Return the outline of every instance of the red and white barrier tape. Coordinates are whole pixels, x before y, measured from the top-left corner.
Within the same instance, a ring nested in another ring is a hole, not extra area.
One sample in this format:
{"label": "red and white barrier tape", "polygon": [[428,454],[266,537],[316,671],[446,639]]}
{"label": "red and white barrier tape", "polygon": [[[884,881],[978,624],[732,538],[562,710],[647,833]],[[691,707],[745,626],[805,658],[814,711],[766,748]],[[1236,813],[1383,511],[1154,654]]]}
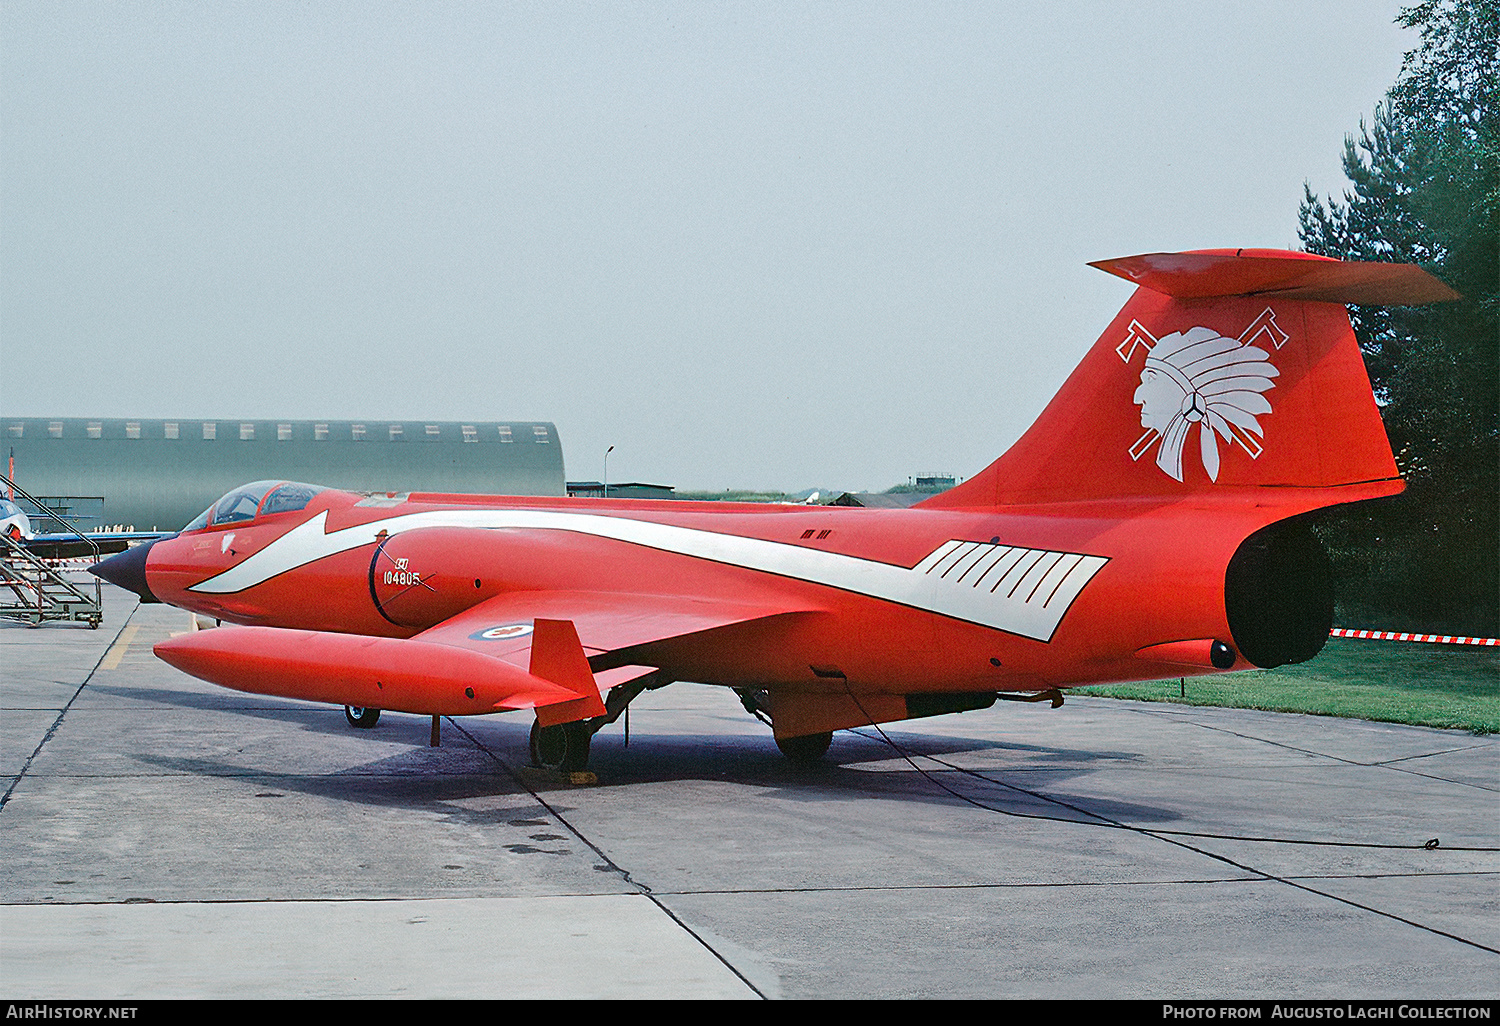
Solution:
{"label": "red and white barrier tape", "polygon": [[1460,636],[1441,635],[1354,629],[1333,628],[1329,633],[1332,637],[1453,644],[1484,646],[1500,646],[1500,639]]}

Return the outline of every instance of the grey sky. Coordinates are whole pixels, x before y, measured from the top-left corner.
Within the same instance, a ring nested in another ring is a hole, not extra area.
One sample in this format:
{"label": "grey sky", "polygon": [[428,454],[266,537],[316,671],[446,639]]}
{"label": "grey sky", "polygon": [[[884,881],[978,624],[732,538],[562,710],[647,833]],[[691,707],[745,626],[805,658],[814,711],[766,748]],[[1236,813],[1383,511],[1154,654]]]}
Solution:
{"label": "grey sky", "polygon": [[1341,192],[1341,143],[1391,84],[1416,36],[1393,25],[1397,2],[732,4],[6,3],[0,6],[0,413],[20,416],[539,419],[557,422],[570,478],[597,478],[610,444],[610,476],[696,487],[887,487],[920,470],[974,474],[1024,430],[1131,290],[1084,262],[1145,251],[1222,246],[1293,246],[1302,183]]}

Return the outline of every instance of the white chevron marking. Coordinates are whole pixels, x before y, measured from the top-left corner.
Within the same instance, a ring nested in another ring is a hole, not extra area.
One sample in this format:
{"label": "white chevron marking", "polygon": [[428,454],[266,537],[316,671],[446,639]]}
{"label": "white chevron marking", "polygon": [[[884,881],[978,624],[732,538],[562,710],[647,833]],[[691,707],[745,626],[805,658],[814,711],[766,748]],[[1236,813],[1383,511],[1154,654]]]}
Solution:
{"label": "white chevron marking", "polygon": [[[201,594],[232,594],[317,560],[377,542],[378,533],[392,535],[433,527],[567,531],[624,542],[813,583],[905,605],[1043,641],[1049,641],[1068,608],[1108,559],[1100,556],[1029,549],[959,540],[946,541],[912,568],[784,543],[618,517],[533,510],[442,510],[407,514],[331,532],[326,531],[326,512],[314,516],[231,569],[188,589]],[[979,574],[970,572],[983,563],[987,568]]]}

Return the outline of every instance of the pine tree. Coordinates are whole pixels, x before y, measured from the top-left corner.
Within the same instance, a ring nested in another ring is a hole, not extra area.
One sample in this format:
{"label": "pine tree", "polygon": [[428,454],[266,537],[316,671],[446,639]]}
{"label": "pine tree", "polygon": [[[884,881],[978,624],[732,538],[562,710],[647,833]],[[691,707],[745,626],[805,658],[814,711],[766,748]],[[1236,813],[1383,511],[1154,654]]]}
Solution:
{"label": "pine tree", "polygon": [[1419,31],[1422,42],[1405,56],[1400,77],[1358,136],[1346,139],[1343,166],[1352,186],[1340,200],[1322,201],[1307,188],[1300,212],[1300,237],[1307,251],[1348,259],[1420,263],[1463,294],[1463,301],[1427,307],[1352,307],[1351,314],[1392,445],[1409,487],[1401,497],[1328,516],[1321,529],[1342,578],[1341,615],[1377,626],[1500,634],[1500,310],[1500,4],[1495,0],[1427,0],[1401,12],[1399,23]]}

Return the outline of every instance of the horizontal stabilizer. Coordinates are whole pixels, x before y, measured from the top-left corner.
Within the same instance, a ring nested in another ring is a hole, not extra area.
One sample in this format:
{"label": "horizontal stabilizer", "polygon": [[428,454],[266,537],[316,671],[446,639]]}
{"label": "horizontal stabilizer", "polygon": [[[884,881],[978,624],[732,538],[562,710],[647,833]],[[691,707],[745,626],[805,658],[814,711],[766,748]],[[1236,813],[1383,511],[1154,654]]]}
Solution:
{"label": "horizontal stabilizer", "polygon": [[1416,305],[1462,299],[1461,295],[1415,264],[1340,261],[1309,254],[1241,249],[1176,253],[1156,253],[1092,262],[1093,266],[1144,287],[1181,300],[1236,296],[1295,299],[1307,301],[1375,305]]}

